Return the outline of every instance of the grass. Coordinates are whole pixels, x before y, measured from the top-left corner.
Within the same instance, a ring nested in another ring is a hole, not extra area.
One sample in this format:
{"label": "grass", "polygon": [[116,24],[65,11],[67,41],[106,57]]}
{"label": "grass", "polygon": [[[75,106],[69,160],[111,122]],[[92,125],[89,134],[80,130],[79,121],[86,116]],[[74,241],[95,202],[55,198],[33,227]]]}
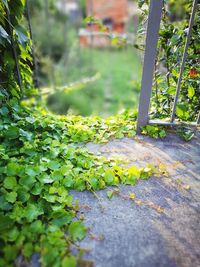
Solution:
{"label": "grass", "polygon": [[85,84],[81,90],[75,90],[69,93],[61,92],[55,94],[48,99],[49,106],[55,113],[66,114],[70,109],[73,113],[85,116],[93,114],[94,115],[106,116],[113,115],[125,108],[137,108],[142,68],[140,58],[134,48],[116,49],[95,49],[83,48],[79,50],[73,48],[65,62],[63,61],[55,68],[56,78],[56,84],[61,85],[73,82],[78,81],[85,77],[90,77],[98,73],[100,78],[92,82]]}

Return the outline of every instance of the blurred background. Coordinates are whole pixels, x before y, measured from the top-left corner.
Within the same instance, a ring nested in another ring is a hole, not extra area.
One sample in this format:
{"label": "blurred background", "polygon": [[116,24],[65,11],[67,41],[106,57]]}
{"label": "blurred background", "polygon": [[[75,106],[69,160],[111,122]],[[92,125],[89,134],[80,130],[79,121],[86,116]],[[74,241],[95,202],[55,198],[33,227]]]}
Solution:
{"label": "blurred background", "polygon": [[142,61],[141,54],[133,45],[138,28],[139,20],[139,12],[137,1],[119,0],[29,0],[29,5],[30,15],[37,68],[36,83],[38,83],[42,94],[46,99],[49,109],[56,114],[76,114],[85,116],[93,114],[104,117],[115,114],[126,108],[137,108],[142,70]]}

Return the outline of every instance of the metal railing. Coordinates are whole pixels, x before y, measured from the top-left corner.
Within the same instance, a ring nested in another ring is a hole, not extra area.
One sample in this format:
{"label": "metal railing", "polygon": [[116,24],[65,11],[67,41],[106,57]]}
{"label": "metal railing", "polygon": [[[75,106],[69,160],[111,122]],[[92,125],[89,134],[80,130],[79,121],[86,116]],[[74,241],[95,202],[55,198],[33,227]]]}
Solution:
{"label": "metal railing", "polygon": [[[168,122],[160,120],[150,120],[149,117],[150,102],[152,91],[153,84],[154,68],[156,59],[157,47],[159,35],[160,26],[161,18],[162,14],[163,0],[151,0],[150,5],[148,20],[146,39],[145,56],[144,54],[143,72],[141,86],[141,91],[140,96],[138,117],[137,126],[137,132],[140,133],[141,127],[149,124],[166,125],[175,125],[180,124],[175,121],[176,113],[176,109],[181,88],[181,84],[183,75],[184,68],[187,56],[188,47],[191,39],[191,35],[195,17],[195,13],[197,9],[198,0],[194,0],[187,34],[185,46],[182,59],[179,75],[173,106],[172,112],[170,116],[171,118]],[[196,122],[191,122],[190,125],[198,125],[200,122],[200,112],[198,118]]]}

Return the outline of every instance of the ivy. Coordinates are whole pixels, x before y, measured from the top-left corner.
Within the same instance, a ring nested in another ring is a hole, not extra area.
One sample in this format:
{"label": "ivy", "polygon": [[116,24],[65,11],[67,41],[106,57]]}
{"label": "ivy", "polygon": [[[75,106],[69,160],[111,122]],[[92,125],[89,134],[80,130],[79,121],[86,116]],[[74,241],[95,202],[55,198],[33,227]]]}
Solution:
{"label": "ivy", "polygon": [[105,119],[97,117],[57,116],[50,113],[41,106],[33,107],[30,101],[17,102],[13,99],[7,100],[3,106],[9,111],[7,116],[2,116],[0,138],[1,142],[0,151],[1,159],[0,168],[1,178],[0,182],[1,186],[0,213],[1,222],[0,226],[1,236],[0,241],[2,245],[0,265],[8,266],[14,262],[18,256],[22,255],[24,259],[29,260],[34,253],[39,253],[42,266],[62,266],[66,265],[76,266],[81,259],[82,253],[76,253],[72,255],[72,249],[78,241],[85,237],[87,230],[78,212],[79,208],[69,192],[73,189],[78,191],[89,190],[100,190],[110,186],[117,186],[121,183],[130,185],[134,185],[139,179],[146,179],[153,174],[154,170],[153,166],[145,166],[144,168],[128,167],[114,160],[95,155],[84,148],[84,143],[91,142],[107,142],[111,137],[135,136],[136,114],[130,110],[116,116]]}
{"label": "ivy", "polygon": [[[36,101],[32,98],[27,101],[19,101],[22,97],[16,77],[16,62],[13,58],[13,41],[16,47],[25,95],[30,96],[35,92],[32,88],[30,45],[29,34],[19,25],[23,17],[25,1],[21,0],[10,1],[0,1],[0,60],[3,64],[0,68],[0,115],[0,144],[0,242],[1,246],[0,255],[0,266],[13,266],[18,257],[22,256],[25,261],[29,261],[33,254],[38,254],[41,266],[57,266],[72,267],[77,266],[81,259],[83,253],[78,245],[79,241],[83,239],[87,233],[87,229],[80,216],[78,203],[73,199],[70,190],[82,191],[87,190],[91,191],[104,189],[109,186],[116,186],[120,184],[133,185],[141,179],[147,179],[156,172],[154,166],[148,165],[141,168],[134,166],[127,166],[115,160],[109,159],[93,154],[83,147],[88,142],[103,143],[114,137],[119,138],[127,136],[133,138],[135,134],[137,113],[128,110],[118,115],[105,119],[100,118],[96,116],[85,118],[78,116],[56,116],[45,109],[42,103]],[[144,133],[160,139],[166,135],[165,129],[154,126],[147,126],[143,129]],[[188,97],[193,100],[196,95],[193,89],[188,89]],[[113,191],[111,190],[106,193],[110,199],[113,195]],[[9,11],[11,15],[11,25],[8,21],[7,15]],[[184,137],[191,138],[190,131]],[[134,199],[134,194],[129,197]],[[140,1],[141,7],[144,1]]]}

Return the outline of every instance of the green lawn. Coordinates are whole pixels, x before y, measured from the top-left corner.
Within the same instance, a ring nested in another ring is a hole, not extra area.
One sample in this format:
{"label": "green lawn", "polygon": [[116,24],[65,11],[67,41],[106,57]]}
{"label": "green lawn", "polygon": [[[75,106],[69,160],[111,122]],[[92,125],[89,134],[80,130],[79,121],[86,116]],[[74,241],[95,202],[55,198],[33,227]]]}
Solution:
{"label": "green lawn", "polygon": [[79,50],[79,53],[71,53],[65,63],[60,63],[56,68],[56,81],[58,85],[62,85],[80,80],[85,77],[91,77],[98,73],[99,77],[98,79],[85,85],[81,90],[75,90],[69,93],[60,92],[49,99],[50,107],[54,112],[65,114],[69,108],[73,113],[85,116],[92,114],[96,114],[104,117],[115,114],[125,108],[135,108],[137,107],[140,84],[142,67],[140,58],[134,48],[118,49],[89,49],[84,48]]}

